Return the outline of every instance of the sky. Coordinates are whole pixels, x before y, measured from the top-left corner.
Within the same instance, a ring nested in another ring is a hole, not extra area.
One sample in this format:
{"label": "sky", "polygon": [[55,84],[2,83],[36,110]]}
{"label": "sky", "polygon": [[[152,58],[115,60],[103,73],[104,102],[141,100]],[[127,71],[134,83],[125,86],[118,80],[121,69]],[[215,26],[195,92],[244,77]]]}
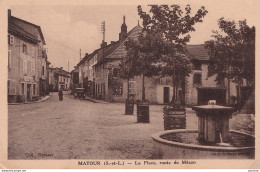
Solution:
{"label": "sky", "polygon": [[[62,67],[66,70],[72,71],[75,65],[80,61],[80,48],[81,50],[81,58],[87,53],[92,53],[95,49],[99,48],[102,41],[101,22],[105,21],[106,27],[105,42],[118,41],[120,29],[123,21],[123,16],[126,15],[126,24],[129,31],[138,24],[139,19],[141,21],[137,13],[137,4],[123,5],[43,5],[33,5],[35,6],[21,5],[13,5],[9,7],[12,11],[12,15],[40,26],[42,30],[46,43],[48,59],[53,67]],[[203,5],[208,9],[208,13],[203,20],[203,23],[197,23],[195,26],[196,31],[190,34],[191,38],[189,44],[202,44],[206,41],[211,39],[212,30],[218,30],[217,20],[222,17],[226,19],[237,21],[247,19],[248,24],[252,26],[257,22],[257,18],[254,12],[258,10],[252,3],[250,0],[245,2],[235,1],[232,2],[240,2],[229,5],[225,3],[212,3],[207,5],[202,4],[190,4],[194,13]],[[146,5],[142,5],[142,6],[146,12],[150,9]]]}

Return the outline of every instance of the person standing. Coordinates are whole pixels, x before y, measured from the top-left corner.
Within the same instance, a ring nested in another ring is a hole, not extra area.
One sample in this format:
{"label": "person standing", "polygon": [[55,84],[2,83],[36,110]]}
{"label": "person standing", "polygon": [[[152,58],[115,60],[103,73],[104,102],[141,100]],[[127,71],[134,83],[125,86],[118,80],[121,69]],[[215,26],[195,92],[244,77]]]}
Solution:
{"label": "person standing", "polygon": [[61,89],[58,94],[59,96],[59,100],[62,101],[63,99],[63,93]]}

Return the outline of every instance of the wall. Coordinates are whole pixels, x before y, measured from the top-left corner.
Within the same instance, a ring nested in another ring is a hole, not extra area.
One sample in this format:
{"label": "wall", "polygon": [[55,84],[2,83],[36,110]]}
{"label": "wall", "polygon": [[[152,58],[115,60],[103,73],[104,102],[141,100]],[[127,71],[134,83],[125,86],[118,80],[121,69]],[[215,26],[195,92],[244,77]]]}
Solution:
{"label": "wall", "polygon": [[[217,85],[215,81],[215,76],[211,77],[209,77],[207,76],[208,70],[208,65],[205,63],[203,63],[201,69],[203,70],[194,70],[191,72],[189,77],[186,77],[186,91],[185,98],[186,104],[191,106],[193,105],[197,105],[197,98],[198,100],[197,93],[197,88],[206,87],[217,87]],[[196,73],[200,73],[202,74],[201,78],[202,84],[200,85],[194,85],[193,82],[194,74]]]}
{"label": "wall", "polygon": [[[37,79],[37,48],[37,44],[33,44],[27,41],[23,40],[16,36],[14,36],[14,45],[8,45],[8,50],[11,50],[11,68],[9,68],[8,75],[8,79],[13,83],[10,83],[10,94],[15,95],[22,95],[23,92],[24,94],[24,98],[30,100],[32,99],[32,96],[38,96],[37,88],[38,84]],[[27,97],[27,88],[28,84],[31,84],[31,88],[29,97]],[[23,44],[24,42],[27,46],[27,53],[23,53]],[[34,89],[33,83],[35,86],[35,92],[33,95],[33,87]],[[24,83],[24,88],[22,91],[22,83]]]}

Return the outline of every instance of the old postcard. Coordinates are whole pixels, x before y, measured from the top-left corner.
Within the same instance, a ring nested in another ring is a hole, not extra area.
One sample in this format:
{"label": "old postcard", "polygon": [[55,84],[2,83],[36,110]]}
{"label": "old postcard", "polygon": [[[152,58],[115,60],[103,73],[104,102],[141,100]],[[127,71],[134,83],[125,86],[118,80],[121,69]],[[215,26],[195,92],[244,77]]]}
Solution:
{"label": "old postcard", "polygon": [[0,167],[13,169],[48,168],[76,169],[81,168],[149,168],[166,168],[170,169],[185,168],[233,168],[252,169],[259,168],[259,143],[258,90],[257,57],[259,53],[256,43],[260,35],[256,33],[259,23],[258,14],[259,4],[258,0],[204,1],[165,1],[161,2],[147,1],[50,1],[9,1],[1,0],[0,4],[1,22],[1,84]]}

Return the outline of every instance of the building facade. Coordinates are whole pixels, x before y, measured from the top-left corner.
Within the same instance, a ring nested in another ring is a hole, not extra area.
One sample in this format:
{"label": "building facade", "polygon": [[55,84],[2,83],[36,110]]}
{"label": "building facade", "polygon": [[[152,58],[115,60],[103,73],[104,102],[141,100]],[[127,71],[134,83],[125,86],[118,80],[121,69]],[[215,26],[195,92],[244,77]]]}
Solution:
{"label": "building facade", "polygon": [[[142,32],[142,28],[138,25],[128,32],[127,31],[127,27],[124,18],[118,41],[111,42],[108,46],[106,42],[102,42],[101,47],[90,54],[86,54],[84,58],[77,65],[79,73],[79,86],[85,88],[88,96],[99,99],[101,99],[112,102],[125,102],[127,95],[127,80],[120,79],[118,73],[118,68],[120,61],[126,54],[125,46],[124,43],[129,39],[138,40],[138,34]],[[208,77],[208,67],[209,55],[203,44],[198,45],[187,45],[186,48],[193,67],[190,75],[182,79],[176,91],[176,97],[183,100],[183,103],[188,106],[207,104],[208,100],[216,100],[218,104],[225,105],[230,101],[231,97],[237,97],[238,93],[236,84],[232,82],[229,82],[229,88],[227,79],[220,84],[215,81],[215,76]],[[159,104],[167,104],[171,101],[173,93],[172,81],[172,77],[164,77],[156,76],[158,77],[145,78],[145,90],[146,98],[150,103]],[[137,76],[129,80],[129,91],[131,96],[136,100],[140,100],[142,93],[142,76]],[[228,87],[230,91],[230,95],[228,97]]]}
{"label": "building facade", "polygon": [[42,79],[42,73],[43,65],[47,66],[46,65],[47,56],[43,56],[45,42],[40,26],[36,25],[15,17],[11,15],[11,10],[8,10],[8,102],[16,102],[31,101],[38,98],[41,94],[40,80]]}
{"label": "building facade", "polygon": [[64,91],[65,90],[70,90],[71,88],[71,78],[70,73],[62,69],[64,68],[60,67],[62,68],[53,68],[49,67],[49,79],[48,77],[49,85],[49,90],[53,92],[56,92],[60,90]]}

